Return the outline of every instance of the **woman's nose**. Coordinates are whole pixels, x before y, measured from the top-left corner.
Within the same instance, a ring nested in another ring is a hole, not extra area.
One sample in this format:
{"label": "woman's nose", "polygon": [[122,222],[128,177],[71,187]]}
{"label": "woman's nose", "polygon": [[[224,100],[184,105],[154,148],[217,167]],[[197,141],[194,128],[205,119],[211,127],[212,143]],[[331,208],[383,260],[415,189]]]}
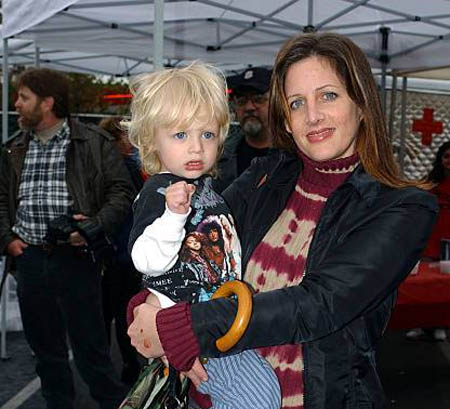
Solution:
{"label": "woman's nose", "polygon": [[311,124],[315,124],[321,121],[324,117],[323,113],[320,108],[316,102],[308,102],[307,105],[307,110],[308,122]]}

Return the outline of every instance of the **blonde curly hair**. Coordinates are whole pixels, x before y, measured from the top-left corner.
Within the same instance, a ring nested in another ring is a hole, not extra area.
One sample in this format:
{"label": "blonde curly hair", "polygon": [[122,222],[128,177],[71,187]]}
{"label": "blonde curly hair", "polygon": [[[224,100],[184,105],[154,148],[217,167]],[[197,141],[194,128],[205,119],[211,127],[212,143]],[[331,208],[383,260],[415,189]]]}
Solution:
{"label": "blonde curly hair", "polygon": [[[158,128],[176,127],[187,128],[196,121],[217,121],[219,128],[219,148],[217,158],[222,154],[224,142],[227,135],[230,121],[226,81],[224,75],[214,67],[197,61],[184,68],[172,68],[138,76],[131,80],[130,89],[133,97],[131,104],[131,120],[122,122],[122,126],[128,131],[130,141],[138,147],[144,170],[150,175],[157,173],[161,170],[161,164],[154,142],[155,133]],[[211,173],[217,175],[217,163]]]}

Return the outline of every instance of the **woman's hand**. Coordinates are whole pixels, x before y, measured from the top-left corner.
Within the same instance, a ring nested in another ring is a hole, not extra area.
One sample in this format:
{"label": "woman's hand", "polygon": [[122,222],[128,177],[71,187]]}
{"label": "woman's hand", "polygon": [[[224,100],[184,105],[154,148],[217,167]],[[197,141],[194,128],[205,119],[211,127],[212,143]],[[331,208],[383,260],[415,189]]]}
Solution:
{"label": "woman's hand", "polygon": [[151,304],[144,303],[137,306],[134,310],[134,319],[128,330],[128,334],[131,340],[131,344],[135,347],[138,352],[147,358],[155,358],[165,355],[159,338],[156,326],[156,314],[161,308]]}

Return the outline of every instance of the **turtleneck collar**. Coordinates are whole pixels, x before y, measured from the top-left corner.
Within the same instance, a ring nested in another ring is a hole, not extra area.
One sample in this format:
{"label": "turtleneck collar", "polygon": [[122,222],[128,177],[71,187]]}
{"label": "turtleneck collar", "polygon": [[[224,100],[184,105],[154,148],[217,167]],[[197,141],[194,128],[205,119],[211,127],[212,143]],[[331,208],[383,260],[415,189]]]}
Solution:
{"label": "turtleneck collar", "polygon": [[353,171],[359,165],[359,158],[357,153],[345,158],[322,161],[315,161],[306,156],[303,152],[299,151],[297,152],[303,163],[304,167],[300,177],[306,182],[313,185],[319,186],[333,190],[339,186]]}

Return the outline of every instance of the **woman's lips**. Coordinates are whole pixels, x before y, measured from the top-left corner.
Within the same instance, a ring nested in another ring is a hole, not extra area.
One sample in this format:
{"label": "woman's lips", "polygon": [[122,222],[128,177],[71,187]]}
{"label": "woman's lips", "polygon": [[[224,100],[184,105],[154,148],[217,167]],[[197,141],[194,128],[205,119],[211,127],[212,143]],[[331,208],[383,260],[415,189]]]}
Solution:
{"label": "woman's lips", "polygon": [[322,141],[327,138],[331,136],[334,132],[334,128],[325,128],[316,131],[312,131],[308,133],[306,135],[309,142],[313,143]]}
{"label": "woman's lips", "polygon": [[185,169],[188,170],[202,170],[203,168],[203,162],[201,161],[191,161],[185,164]]}

